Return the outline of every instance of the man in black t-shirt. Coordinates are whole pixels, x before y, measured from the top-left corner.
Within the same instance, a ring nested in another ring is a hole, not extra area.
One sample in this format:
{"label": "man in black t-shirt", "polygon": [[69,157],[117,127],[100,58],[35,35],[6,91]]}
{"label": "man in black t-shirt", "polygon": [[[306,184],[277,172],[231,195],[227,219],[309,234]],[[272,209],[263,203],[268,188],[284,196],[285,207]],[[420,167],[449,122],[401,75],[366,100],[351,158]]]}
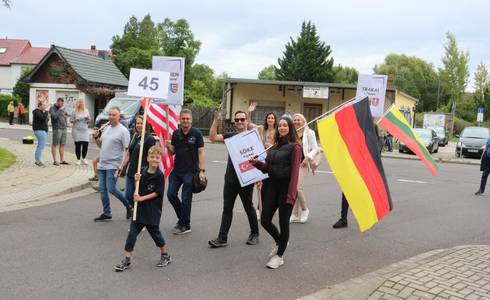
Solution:
{"label": "man in black t-shirt", "polygon": [[[205,160],[204,143],[202,134],[199,129],[192,127],[192,112],[188,109],[182,109],[180,113],[180,125],[179,129],[173,132],[171,141],[165,141],[165,145],[171,155],[175,154],[173,171],[169,175],[169,186],[167,192],[167,197],[174,209],[178,218],[178,223],[176,224],[174,234],[179,235],[190,233],[191,229],[190,221],[192,201],[192,191],[194,176],[197,173],[201,181],[205,181],[204,166]],[[183,186],[181,196],[182,200],[179,199],[178,192],[181,186]]]}
{"label": "man in black t-shirt", "polygon": [[[259,236],[257,215],[252,201],[253,195],[253,183],[242,188],[241,186],[230,158],[228,154],[228,160],[225,175],[225,180],[223,192],[223,210],[221,224],[218,237],[208,242],[211,248],[216,248],[226,246],[228,233],[231,225],[233,214],[233,209],[236,197],[239,195],[248,218],[250,229],[250,234],[245,244],[252,245],[256,245],[259,241]],[[210,129],[210,140],[213,142],[223,142],[224,140],[247,130],[247,114],[242,111],[237,111],[234,116],[235,126],[237,132],[230,132],[222,134],[217,134],[217,118],[214,119]]]}

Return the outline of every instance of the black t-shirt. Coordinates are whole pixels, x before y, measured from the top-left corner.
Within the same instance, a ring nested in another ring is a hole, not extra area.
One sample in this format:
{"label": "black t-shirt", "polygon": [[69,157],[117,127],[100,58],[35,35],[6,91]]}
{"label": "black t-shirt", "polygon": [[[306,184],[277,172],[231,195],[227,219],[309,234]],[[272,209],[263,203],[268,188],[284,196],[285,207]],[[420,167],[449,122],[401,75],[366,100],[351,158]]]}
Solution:
{"label": "black t-shirt", "polygon": [[[135,133],[132,138],[130,143],[128,147],[129,155],[130,155],[129,159],[129,163],[127,171],[127,176],[133,178],[135,173],[137,172],[138,159],[139,155],[141,141],[141,137]],[[143,149],[142,164],[141,163],[142,168],[148,165],[147,156],[148,158],[148,151],[151,146],[155,145],[155,140],[150,133],[145,133],[144,145]]]}
{"label": "black t-shirt", "polygon": [[[225,177],[225,182],[227,183],[240,185],[240,183],[235,170],[233,164],[229,155],[228,154],[227,168],[226,166]],[[230,138],[239,133],[237,132],[225,132],[227,133],[223,133],[223,138],[226,139]]]}
{"label": "black t-shirt", "polygon": [[174,147],[175,153],[174,168],[173,170],[179,173],[192,173],[196,172],[199,168],[198,152],[198,148],[204,147],[204,142],[202,134],[200,130],[192,126],[187,135],[184,134],[181,128],[173,132],[172,137],[171,143]]}
{"label": "black t-shirt", "polygon": [[155,173],[149,173],[147,168],[143,168],[142,173],[139,190],[139,195],[142,196],[150,194],[156,192],[158,196],[150,200],[143,201],[138,203],[136,222],[141,224],[150,225],[159,225],[161,217],[163,200],[164,190],[164,175],[160,169],[158,168]]}

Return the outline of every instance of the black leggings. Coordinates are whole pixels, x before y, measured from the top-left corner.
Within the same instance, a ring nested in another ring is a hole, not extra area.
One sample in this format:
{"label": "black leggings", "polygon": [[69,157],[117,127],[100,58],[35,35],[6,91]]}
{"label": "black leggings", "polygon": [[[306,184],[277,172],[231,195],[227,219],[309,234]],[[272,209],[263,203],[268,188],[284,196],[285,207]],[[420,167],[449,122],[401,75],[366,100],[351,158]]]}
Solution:
{"label": "black leggings", "polygon": [[[289,220],[293,209],[293,205],[286,202],[289,184],[289,180],[277,180],[269,179],[269,184],[266,190],[266,196],[263,200],[263,205],[261,217],[261,224],[266,231],[270,234],[278,246],[277,255],[282,257],[287,247],[289,236]],[[279,218],[280,234],[277,228],[272,222],[272,219],[277,209],[279,212]]]}
{"label": "black leggings", "polygon": [[87,155],[88,147],[89,142],[81,141],[77,142],[75,142],[75,151],[77,159],[77,160],[84,159],[85,159],[86,155]]}
{"label": "black leggings", "polygon": [[349,205],[344,194],[345,193],[342,193],[341,210],[341,219],[346,220],[347,220],[348,211],[349,207]]}

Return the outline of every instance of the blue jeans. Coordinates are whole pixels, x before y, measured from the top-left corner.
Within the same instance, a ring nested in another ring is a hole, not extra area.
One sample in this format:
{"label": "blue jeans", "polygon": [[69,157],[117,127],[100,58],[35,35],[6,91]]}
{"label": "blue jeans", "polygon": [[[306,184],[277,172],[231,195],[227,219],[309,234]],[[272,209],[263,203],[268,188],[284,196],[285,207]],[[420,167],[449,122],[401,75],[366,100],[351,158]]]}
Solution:
{"label": "blue jeans", "polygon": [[126,175],[125,184],[125,197],[130,205],[133,206],[134,206],[134,202],[133,197],[135,189],[135,183],[134,178],[127,176]]}
{"label": "blue jeans", "polygon": [[[193,173],[180,173],[173,171],[169,175],[169,183],[167,193],[167,197],[169,201],[173,207],[176,213],[178,219],[178,225],[181,226],[190,227],[190,221],[192,201]],[[182,200],[181,202],[178,196],[178,191],[183,184],[181,195]]]}
{"label": "blue jeans", "polygon": [[35,130],[34,133],[36,137],[38,142],[37,145],[35,152],[35,161],[38,162],[42,162],[42,153],[45,147],[48,134],[46,131],[42,130]]}
{"label": "blue jeans", "polygon": [[123,193],[116,186],[117,180],[114,176],[116,169],[102,170],[98,168],[97,173],[99,180],[99,190],[101,195],[101,199],[103,207],[103,214],[111,216],[111,212],[110,203],[109,193],[110,193],[120,200],[126,208],[130,207],[128,201],[125,197]]}

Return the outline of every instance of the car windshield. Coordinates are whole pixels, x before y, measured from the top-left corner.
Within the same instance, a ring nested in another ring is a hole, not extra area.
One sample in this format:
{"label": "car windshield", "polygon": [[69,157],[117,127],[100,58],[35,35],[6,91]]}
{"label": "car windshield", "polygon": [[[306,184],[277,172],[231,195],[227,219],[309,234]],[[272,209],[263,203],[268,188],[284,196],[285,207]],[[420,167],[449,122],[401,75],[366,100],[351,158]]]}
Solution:
{"label": "car windshield", "polygon": [[439,135],[444,135],[445,133],[444,128],[440,127],[436,127],[438,128],[434,128],[435,132]]}
{"label": "car windshield", "polygon": [[103,112],[107,115],[110,108],[116,106],[120,109],[121,113],[127,115],[131,115],[135,113],[139,108],[139,101],[134,99],[112,98],[114,99],[110,100],[109,105],[106,105]]}
{"label": "car windshield", "polygon": [[416,129],[418,128],[414,129],[414,130],[417,135],[422,138],[428,139],[432,138],[432,134],[430,130],[424,129]]}
{"label": "car windshield", "polygon": [[479,127],[481,128],[474,127],[470,127],[472,128],[465,128],[462,133],[460,137],[467,138],[489,139],[489,131],[487,128]]}

